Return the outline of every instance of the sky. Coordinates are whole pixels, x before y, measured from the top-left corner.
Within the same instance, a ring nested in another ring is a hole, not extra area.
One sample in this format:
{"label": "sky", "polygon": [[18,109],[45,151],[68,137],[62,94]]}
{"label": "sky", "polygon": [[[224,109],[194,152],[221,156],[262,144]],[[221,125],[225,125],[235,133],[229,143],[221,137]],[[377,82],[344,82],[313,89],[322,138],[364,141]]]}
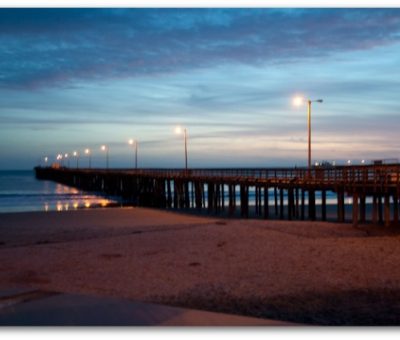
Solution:
{"label": "sky", "polygon": [[[92,167],[104,167],[106,159],[99,147],[104,144],[109,148],[110,167],[131,167],[134,163],[134,148],[127,143],[130,138],[137,139],[139,167],[184,167],[184,137],[174,133],[175,126],[180,125],[187,128],[189,167],[252,167],[305,166],[307,162],[307,105],[296,107],[292,104],[293,96],[301,95],[306,99],[323,99],[323,103],[312,103],[312,162],[334,161],[338,164],[351,160],[353,164],[376,159],[399,159],[400,153],[400,9],[292,9],[288,8],[192,9],[145,8],[117,9],[104,8],[90,9],[19,9],[1,8],[0,13],[0,169],[29,169],[48,158],[51,164],[58,153],[80,152],[79,166],[88,166],[88,159],[82,151],[88,147],[92,152]],[[70,166],[76,166],[76,159],[70,159]]]}

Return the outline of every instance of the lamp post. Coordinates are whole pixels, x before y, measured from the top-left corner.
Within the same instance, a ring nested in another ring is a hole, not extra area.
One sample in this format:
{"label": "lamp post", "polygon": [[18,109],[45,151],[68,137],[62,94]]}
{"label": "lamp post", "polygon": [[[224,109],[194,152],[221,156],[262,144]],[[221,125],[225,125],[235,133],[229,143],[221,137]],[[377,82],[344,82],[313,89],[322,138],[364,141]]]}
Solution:
{"label": "lamp post", "polygon": [[106,145],[102,145],[101,148],[101,150],[106,152],[106,169],[110,168],[109,167],[109,149]]}
{"label": "lamp post", "polygon": [[48,156],[44,157],[45,167],[47,167],[48,161],[48,157],[46,157]]}
{"label": "lamp post", "polygon": [[80,167],[79,166],[79,153],[76,151],[74,151],[73,154],[74,157],[76,157],[76,168]]}
{"label": "lamp post", "polygon": [[184,140],[185,156],[185,170],[189,169],[188,168],[188,164],[187,147],[187,129],[179,126],[175,128],[175,133],[180,134],[183,132],[184,136]]}
{"label": "lamp post", "polygon": [[136,140],[131,139],[128,141],[129,145],[133,145],[134,143],[135,147],[135,168],[137,171],[138,165],[138,141]]}
{"label": "lamp post", "polygon": [[[308,167],[309,173],[310,175],[311,167],[311,106],[313,102],[322,103],[323,101],[322,99],[314,100],[307,99],[307,104],[308,112],[307,116],[308,128]],[[304,100],[302,97],[295,97],[293,102],[295,106],[300,106],[303,104]]]}
{"label": "lamp post", "polygon": [[63,166],[62,155],[60,154],[58,154],[56,159],[60,162],[58,162],[59,166],[63,167],[61,166]]}
{"label": "lamp post", "polygon": [[90,149],[86,148],[88,149],[85,149],[85,154],[88,155],[88,159],[89,169],[91,168],[91,153]]}
{"label": "lamp post", "polygon": [[65,153],[64,157],[67,161],[67,164],[66,164],[68,168],[70,164],[69,162],[69,158],[67,157],[69,157],[68,153]]}

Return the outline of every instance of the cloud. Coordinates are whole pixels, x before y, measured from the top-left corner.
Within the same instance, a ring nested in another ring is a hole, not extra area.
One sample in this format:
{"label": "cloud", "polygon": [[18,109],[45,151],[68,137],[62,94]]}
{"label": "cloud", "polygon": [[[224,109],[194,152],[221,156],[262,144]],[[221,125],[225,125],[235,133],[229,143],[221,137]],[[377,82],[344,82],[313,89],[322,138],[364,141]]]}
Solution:
{"label": "cloud", "polygon": [[331,55],[339,52],[369,49],[399,41],[400,21],[400,9],[300,9],[296,10],[282,9],[0,9],[0,87],[33,89],[56,86],[66,87],[87,80],[101,80],[178,72],[190,69],[200,69],[221,64],[238,63],[255,65],[262,63],[278,64]]}

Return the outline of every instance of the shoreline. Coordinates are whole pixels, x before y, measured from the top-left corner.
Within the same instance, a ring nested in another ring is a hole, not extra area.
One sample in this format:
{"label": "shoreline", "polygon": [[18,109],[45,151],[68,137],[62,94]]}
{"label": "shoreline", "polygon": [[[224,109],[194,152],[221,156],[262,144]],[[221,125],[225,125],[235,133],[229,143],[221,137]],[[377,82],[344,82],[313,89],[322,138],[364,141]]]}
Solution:
{"label": "shoreline", "polygon": [[145,208],[105,208],[62,212],[4,213],[0,222],[0,288],[8,288],[19,285],[67,293],[114,297],[167,305],[308,324],[383,324],[400,325],[400,311],[395,299],[400,291],[399,248],[400,232],[394,227],[386,228],[381,226],[365,225],[355,228],[346,223],[246,219],[227,219],[216,216],[197,216]]}
{"label": "shoreline", "polygon": [[[258,216],[254,205],[249,205],[249,217],[247,218],[240,216],[240,207],[237,207],[233,215],[229,215],[227,207],[218,213],[214,212],[209,212],[207,207],[200,210],[193,207],[189,208],[168,208],[146,207],[137,206],[126,203],[113,202],[106,205],[99,204],[88,207],[82,207],[57,210],[56,209],[46,210],[16,211],[0,211],[0,216],[8,214],[41,213],[54,213],[78,211],[85,211],[111,209],[149,209],[152,211],[156,211],[180,214],[191,216],[232,220],[242,220],[287,221],[289,222],[294,221],[322,222],[322,209],[320,205],[316,205],[316,221],[307,220],[308,208],[308,204],[305,205],[305,217],[303,221],[299,218],[294,218],[291,220],[287,220],[287,205],[284,206],[284,217],[282,220],[279,216],[279,212],[275,215],[274,205],[269,205],[269,217],[265,219],[262,211]],[[343,224],[352,223],[352,204],[345,204],[345,222],[339,222],[336,220],[337,214],[337,204],[326,203],[326,222]],[[361,225],[374,225],[372,221],[372,203],[366,203],[365,207],[366,211],[366,222],[361,223]],[[392,211],[393,202],[390,205]],[[393,213],[391,213],[391,218],[393,217]],[[377,225],[382,225],[382,223],[378,223]]]}

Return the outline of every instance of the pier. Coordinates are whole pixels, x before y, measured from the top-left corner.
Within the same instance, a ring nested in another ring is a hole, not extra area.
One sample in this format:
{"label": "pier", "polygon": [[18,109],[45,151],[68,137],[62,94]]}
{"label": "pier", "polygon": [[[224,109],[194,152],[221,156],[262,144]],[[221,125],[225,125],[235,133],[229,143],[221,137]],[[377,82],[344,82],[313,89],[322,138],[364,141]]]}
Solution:
{"label": "pier", "polygon": [[[191,209],[201,211],[205,210],[212,214],[225,214],[232,216],[238,213],[243,218],[247,218],[251,215],[267,219],[271,218],[295,220],[327,220],[327,192],[335,193],[336,222],[352,221],[354,226],[368,222],[385,224],[385,226],[398,225],[399,215],[400,164],[381,164],[379,165],[343,166],[304,168],[208,169],[192,169],[188,170],[174,169],[84,169],[36,167],[35,172],[38,179],[49,180],[80,189],[108,196],[117,196],[136,206],[176,209]],[[350,199],[351,209],[351,216],[346,216],[345,199]],[[367,214],[366,204],[367,200],[372,204],[371,213]],[[254,196],[254,205],[249,204],[250,190]],[[255,211],[250,213],[250,207]]]}

